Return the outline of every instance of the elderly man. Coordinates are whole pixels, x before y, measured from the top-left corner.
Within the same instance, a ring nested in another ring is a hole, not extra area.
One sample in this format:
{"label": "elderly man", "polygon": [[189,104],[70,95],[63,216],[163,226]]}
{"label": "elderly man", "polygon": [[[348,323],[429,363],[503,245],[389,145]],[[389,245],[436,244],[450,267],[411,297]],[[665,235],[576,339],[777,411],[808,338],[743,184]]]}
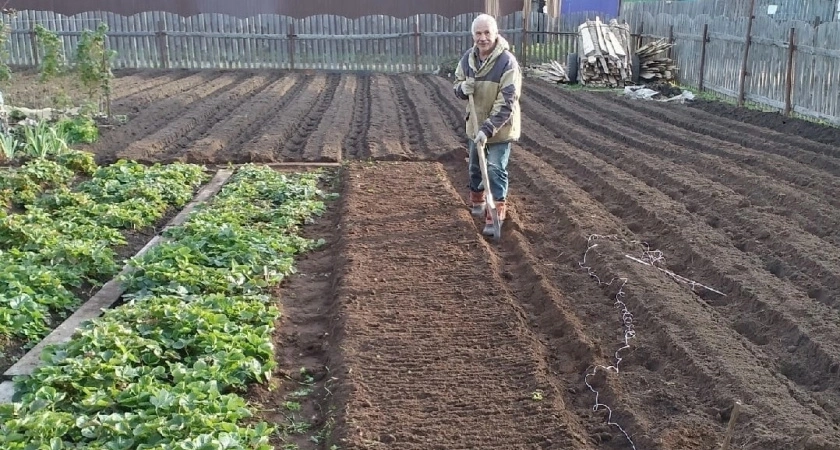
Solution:
{"label": "elderly man", "polygon": [[489,190],[496,204],[500,219],[504,221],[506,214],[505,202],[508,190],[508,174],[507,167],[513,142],[520,138],[520,110],[519,99],[521,94],[522,76],[518,62],[511,52],[508,42],[498,34],[498,24],[491,15],[481,14],[474,19],[471,27],[475,45],[464,54],[456,68],[454,90],[457,97],[466,100],[473,94],[479,128],[474,130],[468,111],[466,121],[466,132],[469,139],[469,184],[472,213],[477,216],[483,213],[485,217],[484,235],[493,235],[492,219],[485,207],[486,199],[477,151],[478,146],[485,144],[488,168]]}

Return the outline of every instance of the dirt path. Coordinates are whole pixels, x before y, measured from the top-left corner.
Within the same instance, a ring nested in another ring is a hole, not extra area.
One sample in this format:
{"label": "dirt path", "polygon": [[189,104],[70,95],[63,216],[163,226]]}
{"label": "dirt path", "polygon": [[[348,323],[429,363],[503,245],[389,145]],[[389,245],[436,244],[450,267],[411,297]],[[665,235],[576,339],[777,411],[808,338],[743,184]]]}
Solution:
{"label": "dirt path", "polygon": [[[512,301],[509,289],[497,268],[500,263],[481,240],[469,215],[439,165],[418,163],[381,163],[350,168],[341,225],[344,234],[342,254],[346,264],[339,286],[339,298],[343,299],[341,338],[344,385],[337,395],[346,397],[340,422],[345,440],[342,449],[367,448],[383,444],[391,448],[558,448],[577,449],[594,448],[567,415],[561,398],[534,399],[534,393],[551,388],[544,383],[545,363],[540,343],[526,325],[522,310]],[[412,203],[405,202],[402,193],[419,187]]]}

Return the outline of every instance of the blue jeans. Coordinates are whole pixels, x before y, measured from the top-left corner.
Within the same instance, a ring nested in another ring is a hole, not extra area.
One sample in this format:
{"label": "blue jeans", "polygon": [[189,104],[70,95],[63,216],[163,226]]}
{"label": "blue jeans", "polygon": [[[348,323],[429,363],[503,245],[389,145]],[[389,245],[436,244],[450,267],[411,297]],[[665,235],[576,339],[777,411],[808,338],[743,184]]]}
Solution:
{"label": "blue jeans", "polygon": [[[504,143],[496,143],[486,144],[485,151],[488,168],[488,176],[490,184],[490,188],[494,201],[498,202],[505,200],[508,189],[508,174],[507,167],[512,146],[510,142]],[[469,188],[475,192],[480,192],[484,190],[481,170],[479,164],[480,162],[474,141],[470,139],[469,146]]]}

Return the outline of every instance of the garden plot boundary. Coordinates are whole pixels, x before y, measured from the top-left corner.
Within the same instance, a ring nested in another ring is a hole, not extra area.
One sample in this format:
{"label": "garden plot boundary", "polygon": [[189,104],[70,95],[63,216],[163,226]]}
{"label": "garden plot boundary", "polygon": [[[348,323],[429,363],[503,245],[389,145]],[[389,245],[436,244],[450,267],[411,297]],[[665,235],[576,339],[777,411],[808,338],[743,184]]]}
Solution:
{"label": "garden plot boundary", "polygon": [[[47,346],[67,342],[81,324],[100,315],[103,309],[111,307],[125,291],[124,285],[118,281],[121,276],[132,271],[130,264],[126,263],[121,271],[110,280],[94,295],[28,352],[17,362],[3,373],[3,378],[7,379],[0,384],[0,403],[10,402],[14,393],[14,385],[10,379],[16,376],[29,376],[42,363],[41,354]],[[176,216],[171,219],[147,244],[136,253],[135,258],[142,255],[163,241],[162,234],[169,228],[183,224],[196,207],[206,202],[218,193],[235,171],[227,169],[217,171],[215,175]]]}

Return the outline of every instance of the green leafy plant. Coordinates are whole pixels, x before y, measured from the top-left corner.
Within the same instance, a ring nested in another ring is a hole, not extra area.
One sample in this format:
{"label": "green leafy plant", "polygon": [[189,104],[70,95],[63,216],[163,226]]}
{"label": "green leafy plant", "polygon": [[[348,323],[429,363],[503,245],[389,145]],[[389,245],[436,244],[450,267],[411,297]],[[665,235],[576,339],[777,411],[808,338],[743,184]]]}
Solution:
{"label": "green leafy plant", "polygon": [[[0,192],[21,212],[0,214],[0,267],[8,268],[0,282],[0,338],[14,336],[29,342],[40,338],[50,329],[54,316],[61,317],[78,305],[78,298],[69,291],[87,284],[94,286],[115,275],[119,269],[115,247],[127,243],[120,230],[151,224],[161,218],[176,203],[180,206],[207,177],[200,166],[181,164],[149,167],[122,161],[114,167],[96,167],[90,154],[72,151],[52,159],[36,158],[26,162],[21,167],[0,172]],[[71,183],[80,171],[85,171],[91,178],[72,187]]]}
{"label": "green leafy plant", "polygon": [[[130,281],[124,304],[85,324],[69,342],[47,348],[43,356],[45,363],[29,377],[16,380],[18,391],[13,403],[0,406],[0,447],[12,450],[35,448],[76,448],[99,449],[135,448],[139,441],[159,449],[224,448],[272,449],[268,439],[278,430],[264,422],[255,423],[250,407],[239,395],[252,382],[267,382],[276,364],[272,342],[273,324],[280,314],[267,291],[266,276],[277,280],[295,271],[290,263],[272,266],[320,243],[298,237],[297,227],[322,211],[324,193],[317,189],[318,174],[287,176],[266,167],[243,166],[215,198],[190,216],[186,224],[167,230],[168,245],[157,247],[131,262],[138,270],[122,279]],[[310,425],[302,421],[282,426],[285,432],[303,432]],[[135,170],[129,163],[119,169],[96,171],[123,176]],[[286,405],[291,410],[298,408],[292,401]]]}
{"label": "green leafy plant", "polygon": [[47,86],[46,92],[50,102],[58,107],[62,107],[69,106],[72,102],[67,94],[60,85],[57,88],[51,81],[64,74],[66,66],[66,61],[63,48],[63,43],[60,37],[54,32],[45,28],[41,23],[35,25],[35,32],[39,49],[39,57],[41,61],[39,69],[40,73],[39,77],[39,81]]}
{"label": "green leafy plant", "polygon": [[45,82],[50,81],[62,73],[65,66],[65,60],[63,48],[63,43],[56,33],[45,28],[42,24],[38,23],[34,29],[38,43],[39,42],[41,63],[40,68],[40,81]]}
{"label": "green leafy plant", "polygon": [[4,160],[9,161],[13,160],[19,148],[21,148],[21,143],[14,134],[9,133],[0,135],[0,156],[2,156]]}
{"label": "green leafy plant", "polygon": [[66,135],[68,144],[84,143],[88,144],[93,143],[99,138],[99,131],[94,120],[90,117],[82,116],[72,118],[65,118],[58,121],[56,125],[59,133]]}
{"label": "green leafy plant", "polygon": [[23,127],[25,139],[23,146],[23,150],[24,154],[31,157],[44,158],[50,155],[60,155],[66,152],[69,148],[64,133],[51,126],[47,121],[41,121],[36,125]]}
{"label": "green leafy plant", "polygon": [[93,153],[70,149],[65,152],[56,156],[56,162],[69,169],[77,173],[87,175],[91,175],[98,169]]}
{"label": "green leafy plant", "polygon": [[76,70],[83,85],[87,89],[89,101],[94,101],[97,91],[99,91],[98,103],[104,107],[100,106],[100,112],[103,108],[110,118],[110,96],[111,90],[110,81],[113,77],[111,65],[116,52],[106,48],[106,33],[108,29],[107,24],[101,21],[95,32],[84,30],[79,40],[76,50]]}
{"label": "green leafy plant", "polygon": [[0,15],[0,82],[10,82],[12,77],[12,72],[6,61],[9,59],[8,42],[11,31],[11,26],[5,22],[5,14]]}

